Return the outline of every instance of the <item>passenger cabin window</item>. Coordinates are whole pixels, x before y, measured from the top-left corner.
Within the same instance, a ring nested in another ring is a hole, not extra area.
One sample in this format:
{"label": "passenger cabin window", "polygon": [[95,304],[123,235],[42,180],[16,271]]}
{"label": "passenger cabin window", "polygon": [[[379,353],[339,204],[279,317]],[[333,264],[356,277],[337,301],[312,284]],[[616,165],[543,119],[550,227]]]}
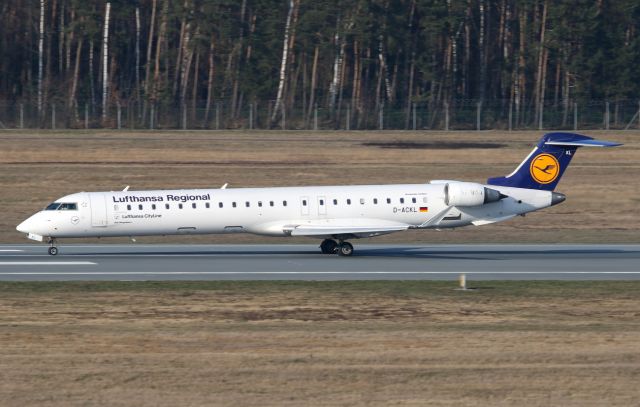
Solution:
{"label": "passenger cabin window", "polygon": [[205,203],[205,208],[208,208],[206,209],[210,208],[210,203],[208,202]]}
{"label": "passenger cabin window", "polygon": [[165,204],[165,209],[168,209],[166,210],[170,209],[170,204],[166,203],[168,204]]}
{"label": "passenger cabin window", "polygon": [[272,208],[274,205],[274,201],[270,201],[270,203],[269,203]]}
{"label": "passenger cabin window", "polygon": [[129,210],[131,210],[131,205],[127,205],[127,210],[131,211]]}
{"label": "passenger cabin window", "polygon": [[386,198],[386,200],[387,204],[391,204],[391,198]]}
{"label": "passenger cabin window", "polygon": [[306,200],[302,200],[302,202],[303,206],[307,206],[307,201]]}
{"label": "passenger cabin window", "polygon": [[376,198],[374,198],[373,201],[374,204],[378,204],[378,199]]}
{"label": "passenger cabin window", "polygon": [[183,209],[183,204],[181,203],[178,205],[179,209]]}
{"label": "passenger cabin window", "polygon": [[152,210],[156,210],[156,204],[152,204],[151,208],[152,206]]}
{"label": "passenger cabin window", "polygon": [[251,202],[247,201],[246,200],[245,205],[247,208],[250,207],[250,203]]}
{"label": "passenger cabin window", "polygon": [[414,196],[412,199],[412,203],[416,203],[417,201],[417,200]]}
{"label": "passenger cabin window", "polygon": [[352,200],[348,199],[346,201],[348,205],[351,205],[351,201]]}
{"label": "passenger cabin window", "polygon": [[283,201],[283,206],[285,206],[286,208],[287,204],[287,201],[285,201],[287,200]]}
{"label": "passenger cabin window", "polygon": [[258,203],[258,207],[262,207],[262,201],[258,201],[257,205]]}
{"label": "passenger cabin window", "polygon": [[321,199],[320,198],[319,203],[321,206],[324,205],[324,201],[325,200]]}
{"label": "passenger cabin window", "polygon": [[404,198],[400,198],[400,203],[403,204],[404,202]]}
{"label": "passenger cabin window", "polygon": [[232,207],[234,208],[238,207],[237,206],[236,202],[232,202]]}
{"label": "passenger cabin window", "polygon": [[336,205],[338,204],[338,200],[337,199],[333,199],[333,204]]}
{"label": "passenger cabin window", "polygon": [[218,206],[220,207],[218,208],[223,208],[223,203],[221,202],[219,202]]}
{"label": "passenger cabin window", "polygon": [[143,205],[141,204],[139,204],[138,207],[139,210],[143,210]]}
{"label": "passenger cabin window", "polygon": [[360,199],[360,204],[363,204],[361,205],[365,204],[365,199],[363,198]]}
{"label": "passenger cabin window", "polygon": [[195,209],[196,209],[197,206],[196,203],[192,203],[192,208]]}

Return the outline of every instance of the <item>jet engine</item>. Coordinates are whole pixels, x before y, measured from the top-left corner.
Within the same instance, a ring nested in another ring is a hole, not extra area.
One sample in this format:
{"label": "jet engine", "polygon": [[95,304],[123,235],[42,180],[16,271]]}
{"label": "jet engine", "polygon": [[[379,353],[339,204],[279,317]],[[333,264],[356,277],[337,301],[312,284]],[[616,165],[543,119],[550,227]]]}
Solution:
{"label": "jet engine", "polygon": [[506,197],[498,191],[493,189],[488,188],[476,183],[462,182],[457,182],[453,183],[447,183],[445,186],[445,203],[449,206],[458,206],[462,207],[469,206],[477,206],[498,201]]}

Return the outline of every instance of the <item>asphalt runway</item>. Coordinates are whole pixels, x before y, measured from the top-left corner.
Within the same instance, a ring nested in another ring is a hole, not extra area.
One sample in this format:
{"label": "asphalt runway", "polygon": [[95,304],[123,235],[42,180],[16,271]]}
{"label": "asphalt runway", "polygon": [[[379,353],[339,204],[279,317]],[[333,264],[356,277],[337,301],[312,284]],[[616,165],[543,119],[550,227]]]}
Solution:
{"label": "asphalt runway", "polygon": [[120,245],[61,245],[58,256],[48,256],[46,245],[0,245],[0,280],[8,281],[129,280],[414,280],[454,280],[463,272],[472,280],[640,280],[640,245],[364,245],[355,243],[355,255],[349,258],[332,255],[321,255],[316,245],[144,245],[140,244]]}

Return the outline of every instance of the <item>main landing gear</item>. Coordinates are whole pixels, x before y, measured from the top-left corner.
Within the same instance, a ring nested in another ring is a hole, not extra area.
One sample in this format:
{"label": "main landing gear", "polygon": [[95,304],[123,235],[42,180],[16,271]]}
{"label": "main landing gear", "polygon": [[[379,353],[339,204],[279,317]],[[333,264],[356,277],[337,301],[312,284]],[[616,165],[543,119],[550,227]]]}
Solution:
{"label": "main landing gear", "polygon": [[58,249],[56,246],[56,240],[52,238],[51,237],[48,242],[50,246],[48,250],[49,255],[50,255],[54,256],[58,254]]}
{"label": "main landing gear", "polygon": [[351,256],[354,250],[353,245],[348,242],[342,241],[339,243],[332,239],[326,239],[322,241],[320,247],[322,254],[334,254],[336,253],[341,256]]}

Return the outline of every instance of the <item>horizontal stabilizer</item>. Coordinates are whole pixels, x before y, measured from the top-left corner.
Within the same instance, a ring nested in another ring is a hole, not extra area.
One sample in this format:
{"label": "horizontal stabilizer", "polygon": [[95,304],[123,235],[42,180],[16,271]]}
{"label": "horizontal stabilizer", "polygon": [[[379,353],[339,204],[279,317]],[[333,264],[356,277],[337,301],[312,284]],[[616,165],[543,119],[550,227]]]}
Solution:
{"label": "horizontal stabilizer", "polygon": [[623,145],[620,143],[612,142],[608,141],[591,139],[585,139],[577,141],[575,140],[563,140],[559,139],[545,142],[546,145],[570,146],[581,147],[613,147]]}

